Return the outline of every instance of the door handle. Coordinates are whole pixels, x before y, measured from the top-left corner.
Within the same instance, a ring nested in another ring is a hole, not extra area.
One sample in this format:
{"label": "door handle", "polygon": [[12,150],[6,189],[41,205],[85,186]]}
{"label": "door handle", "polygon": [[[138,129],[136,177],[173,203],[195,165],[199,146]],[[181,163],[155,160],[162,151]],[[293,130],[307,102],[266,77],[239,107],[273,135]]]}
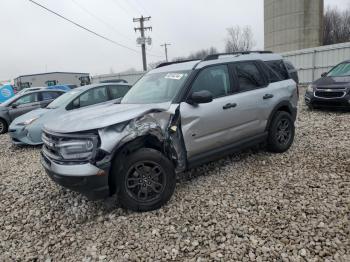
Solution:
{"label": "door handle", "polygon": [[274,97],[274,95],[272,94],[265,94],[263,97],[263,99],[270,99]]}
{"label": "door handle", "polygon": [[224,110],[236,107],[238,105],[235,103],[229,103],[223,106],[223,108]]}

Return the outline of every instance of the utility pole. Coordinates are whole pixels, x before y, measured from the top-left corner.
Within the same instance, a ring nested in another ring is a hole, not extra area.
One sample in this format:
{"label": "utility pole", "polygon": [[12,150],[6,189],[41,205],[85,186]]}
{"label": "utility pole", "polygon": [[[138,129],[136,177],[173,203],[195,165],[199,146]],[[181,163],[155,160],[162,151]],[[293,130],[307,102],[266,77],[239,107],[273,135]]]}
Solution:
{"label": "utility pole", "polygon": [[146,42],[150,45],[152,40],[151,39],[150,37],[146,38],[145,35],[145,31],[149,30],[150,32],[152,29],[152,27],[145,27],[144,24],[145,21],[149,21],[151,19],[150,15],[149,17],[145,17],[141,16],[140,18],[133,18],[133,22],[138,22],[140,23],[140,27],[136,27],[134,28],[135,32],[140,31],[141,35],[141,37],[137,39],[137,43],[140,44],[141,44],[142,53],[143,69],[145,71],[147,71],[147,67],[146,50]]}
{"label": "utility pole", "polygon": [[166,62],[168,62],[168,51],[167,46],[170,46],[172,44],[168,43],[163,43],[165,44],[160,45],[165,48],[165,52]]}

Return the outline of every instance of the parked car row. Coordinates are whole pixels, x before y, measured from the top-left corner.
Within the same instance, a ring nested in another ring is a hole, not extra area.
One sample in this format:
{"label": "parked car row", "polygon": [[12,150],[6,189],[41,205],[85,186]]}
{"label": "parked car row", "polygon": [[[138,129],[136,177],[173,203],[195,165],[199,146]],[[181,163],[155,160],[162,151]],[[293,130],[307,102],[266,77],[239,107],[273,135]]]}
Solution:
{"label": "parked car row", "polygon": [[0,134],[6,133],[8,130],[8,128],[12,121],[19,116],[38,108],[45,107],[56,98],[66,92],[62,90],[51,90],[41,89],[35,91],[29,92],[25,92],[16,95],[5,101],[4,103],[0,104]]}
{"label": "parked car row", "polygon": [[13,143],[18,145],[22,144],[37,145],[42,144],[42,131],[44,124],[54,119],[56,121],[58,117],[68,112],[98,104],[103,104],[119,98],[123,97],[130,87],[128,84],[112,84],[102,84],[82,86],[64,94],[52,102],[44,108],[32,111],[15,119],[9,127],[9,132]]}

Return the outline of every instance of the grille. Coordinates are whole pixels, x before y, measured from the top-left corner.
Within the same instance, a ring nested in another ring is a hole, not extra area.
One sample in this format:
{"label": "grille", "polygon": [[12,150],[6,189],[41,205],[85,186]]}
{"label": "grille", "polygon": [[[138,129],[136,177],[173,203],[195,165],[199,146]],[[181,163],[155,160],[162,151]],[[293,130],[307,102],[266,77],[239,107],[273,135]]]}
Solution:
{"label": "grille", "polygon": [[60,138],[54,135],[43,132],[42,137],[43,143],[44,141],[43,149],[43,153],[49,157],[50,158],[57,160],[62,160],[62,156],[60,155],[58,149],[57,151],[56,145],[60,140]]}
{"label": "grille", "polygon": [[315,96],[323,98],[340,98],[344,96],[345,94],[345,92],[339,92],[329,91],[331,92],[323,91],[316,91],[315,94]]}

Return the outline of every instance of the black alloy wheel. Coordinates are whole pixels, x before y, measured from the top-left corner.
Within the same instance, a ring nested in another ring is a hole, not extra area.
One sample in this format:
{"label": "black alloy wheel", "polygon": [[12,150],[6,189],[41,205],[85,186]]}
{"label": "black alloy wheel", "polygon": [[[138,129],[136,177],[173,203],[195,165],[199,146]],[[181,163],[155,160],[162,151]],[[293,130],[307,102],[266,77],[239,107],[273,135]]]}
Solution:
{"label": "black alloy wheel", "polygon": [[118,193],[118,200],[124,208],[141,212],[154,210],[159,208],[169,201],[174,192],[176,184],[176,177],[173,163],[159,151],[151,148],[141,148],[136,151],[126,156],[120,156],[115,158],[113,163],[112,170],[114,185]]}
{"label": "black alloy wheel", "polygon": [[131,166],[128,171],[125,182],[128,194],[137,201],[142,202],[148,202],[152,201],[156,199],[161,195],[164,190],[166,183],[166,176],[164,171],[161,166],[154,162],[150,161],[144,161],[142,162],[138,162]]}
{"label": "black alloy wheel", "polygon": [[292,132],[290,124],[288,119],[283,119],[283,118],[278,122],[277,127],[277,132],[276,134],[277,138],[276,138],[279,143],[283,145],[286,145],[290,141]]}
{"label": "black alloy wheel", "polygon": [[282,153],[288,150],[291,146],[294,140],[295,130],[294,121],[290,113],[283,111],[278,111],[274,116],[270,124],[268,132],[267,147],[269,151],[277,153]]}

